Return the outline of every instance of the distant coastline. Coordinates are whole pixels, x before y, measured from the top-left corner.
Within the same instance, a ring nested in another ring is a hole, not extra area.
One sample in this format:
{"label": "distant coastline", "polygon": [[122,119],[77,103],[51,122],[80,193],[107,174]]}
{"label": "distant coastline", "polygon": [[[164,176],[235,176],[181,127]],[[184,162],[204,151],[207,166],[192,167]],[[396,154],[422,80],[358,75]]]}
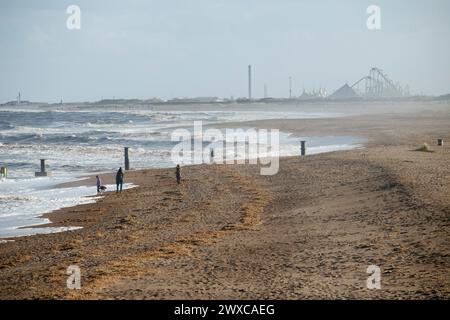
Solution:
{"label": "distant coastline", "polygon": [[147,99],[137,99],[133,98],[127,99],[104,99],[96,101],[72,102],[60,102],[55,103],[45,102],[23,101],[19,104],[14,100],[0,104],[0,107],[5,106],[34,106],[45,105],[49,106],[62,105],[60,106],[69,105],[104,106],[131,105],[166,106],[177,105],[175,106],[184,105],[245,105],[274,103],[287,104],[295,103],[300,104],[340,103],[351,102],[363,102],[367,103],[382,102],[406,102],[443,101],[450,101],[450,94],[437,96],[417,95],[405,97],[391,98],[368,98],[358,97],[343,99],[321,98],[318,97],[305,99],[300,97],[286,98],[258,98],[249,100],[248,98],[239,98],[235,99],[212,97],[178,98],[165,100],[157,98]]}

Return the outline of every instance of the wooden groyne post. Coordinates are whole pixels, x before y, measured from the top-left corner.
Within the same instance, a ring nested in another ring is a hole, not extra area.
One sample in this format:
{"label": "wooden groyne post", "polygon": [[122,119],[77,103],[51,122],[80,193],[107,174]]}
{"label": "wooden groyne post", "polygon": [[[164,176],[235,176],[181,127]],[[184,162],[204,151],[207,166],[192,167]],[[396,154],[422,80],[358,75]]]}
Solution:
{"label": "wooden groyne post", "polygon": [[45,172],[46,171],[45,168],[45,159],[40,159],[40,168],[41,172]]}
{"label": "wooden groyne post", "polygon": [[125,170],[130,170],[129,155],[129,147],[125,147],[124,149],[125,165]]}
{"label": "wooden groyne post", "polygon": [[43,177],[50,176],[53,174],[50,172],[46,171],[45,164],[46,159],[40,159],[40,172],[35,172],[35,176],[38,177]]}
{"label": "wooden groyne post", "polygon": [[306,141],[301,141],[301,156],[305,156],[306,154]]}
{"label": "wooden groyne post", "polygon": [[2,178],[6,179],[8,174],[8,169],[5,165],[5,167],[0,167],[0,178]]}

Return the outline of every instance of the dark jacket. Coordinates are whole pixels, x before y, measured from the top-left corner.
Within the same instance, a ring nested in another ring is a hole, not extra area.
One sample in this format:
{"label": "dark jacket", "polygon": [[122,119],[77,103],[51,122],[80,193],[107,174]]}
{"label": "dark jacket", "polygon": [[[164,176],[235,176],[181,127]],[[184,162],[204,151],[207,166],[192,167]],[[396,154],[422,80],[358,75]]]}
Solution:
{"label": "dark jacket", "polygon": [[123,179],[124,175],[121,169],[119,169],[116,175],[116,184],[120,184],[123,183]]}

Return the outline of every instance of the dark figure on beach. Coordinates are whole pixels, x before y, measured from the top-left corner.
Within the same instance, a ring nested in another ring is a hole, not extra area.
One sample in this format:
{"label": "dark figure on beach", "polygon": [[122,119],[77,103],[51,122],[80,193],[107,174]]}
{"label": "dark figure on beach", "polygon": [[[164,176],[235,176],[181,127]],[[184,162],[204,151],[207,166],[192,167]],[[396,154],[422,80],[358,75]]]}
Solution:
{"label": "dark figure on beach", "polygon": [[97,193],[100,193],[101,191],[102,182],[99,176],[97,174],[96,179]]}
{"label": "dark figure on beach", "polygon": [[177,165],[176,168],[176,175],[177,183],[180,184],[181,180],[181,170],[180,165]]}
{"label": "dark figure on beach", "polygon": [[124,176],[123,172],[121,167],[120,167],[116,174],[116,187],[117,185],[116,193],[119,192],[119,186],[120,188],[120,192],[122,192],[122,191]]}

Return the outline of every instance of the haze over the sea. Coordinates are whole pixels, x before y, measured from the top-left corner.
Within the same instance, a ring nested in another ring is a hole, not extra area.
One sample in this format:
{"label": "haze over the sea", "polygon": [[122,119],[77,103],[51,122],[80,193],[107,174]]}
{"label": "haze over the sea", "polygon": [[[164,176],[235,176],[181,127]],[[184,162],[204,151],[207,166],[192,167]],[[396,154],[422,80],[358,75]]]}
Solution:
{"label": "haze over the sea", "polygon": [[367,8],[373,1],[360,0],[340,1],[203,0],[189,1],[176,0],[162,1],[132,0],[128,1],[86,0],[75,1],[81,10],[81,30],[67,30],[67,8],[73,1],[44,0],[40,1],[0,1],[0,102],[15,100],[20,90],[23,100],[56,102],[63,101],[96,101],[102,98],[164,98],[205,96],[238,97],[247,95],[247,64],[253,65],[253,91],[255,97],[262,97],[266,83],[269,96],[284,97],[288,96],[288,77],[293,76],[293,94],[299,94],[303,87],[307,89],[326,87],[330,93],[346,82],[352,83],[367,74],[370,67],[380,67],[393,79],[411,87],[411,93],[437,95],[448,93],[450,78],[450,21],[448,17],[450,2],[443,0],[419,1],[375,1],[381,9],[381,30],[371,31],[366,27]]}

